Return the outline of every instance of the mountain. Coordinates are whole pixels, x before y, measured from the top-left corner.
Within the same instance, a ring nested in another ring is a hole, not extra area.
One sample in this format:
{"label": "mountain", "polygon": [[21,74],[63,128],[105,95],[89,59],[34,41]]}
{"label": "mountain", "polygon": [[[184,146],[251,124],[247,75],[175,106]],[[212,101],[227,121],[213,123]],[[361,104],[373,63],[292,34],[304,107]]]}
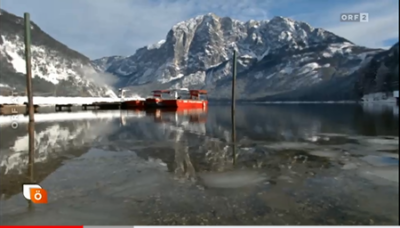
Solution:
{"label": "mountain", "polygon": [[[161,89],[185,87],[196,89],[205,89],[210,91],[209,97],[216,99],[224,99],[229,98],[231,90],[232,55],[234,47],[238,53],[238,64],[237,89],[240,99],[252,99],[291,93],[299,93],[307,88],[311,87],[315,90],[324,90],[328,87],[335,87],[336,83],[344,84],[343,88],[354,90],[354,80],[346,77],[357,71],[365,57],[384,51],[379,49],[374,49],[358,46],[347,40],[323,29],[311,27],[309,24],[282,17],[275,17],[267,21],[253,21],[243,22],[227,17],[219,17],[211,13],[206,15],[199,16],[177,24],[169,31],[165,39],[155,44],[138,49],[132,56],[122,58],[107,57],[91,62],[101,68],[107,63],[104,71],[119,76],[117,86],[129,86],[139,94],[144,95],[152,89]],[[338,90],[333,88],[331,94],[336,95]],[[318,93],[311,99],[320,99]],[[329,95],[324,99],[331,99]],[[349,92],[348,96],[354,96]]]}
{"label": "mountain", "polygon": [[107,70],[114,62],[122,59],[126,57],[120,56],[112,56],[110,57],[106,57],[94,60],[92,62],[93,67],[98,71],[102,72]]}
{"label": "mountain", "polygon": [[357,90],[361,95],[379,92],[390,92],[399,89],[399,43],[397,43],[388,50],[379,53],[373,56],[369,57],[365,63],[360,68],[358,72],[360,76],[358,77],[357,84]]}
{"label": "mountain", "polygon": [[[56,40],[47,34],[35,23],[31,22],[31,40],[33,87],[34,95],[67,96],[116,96],[115,94],[107,84],[110,80],[108,75],[97,72],[93,67],[90,60],[85,56],[69,48]],[[24,44],[24,19],[0,9],[0,87],[2,87],[2,93],[7,93],[6,88],[14,88],[20,92],[25,92],[26,79],[25,75],[26,71],[25,67]]]}

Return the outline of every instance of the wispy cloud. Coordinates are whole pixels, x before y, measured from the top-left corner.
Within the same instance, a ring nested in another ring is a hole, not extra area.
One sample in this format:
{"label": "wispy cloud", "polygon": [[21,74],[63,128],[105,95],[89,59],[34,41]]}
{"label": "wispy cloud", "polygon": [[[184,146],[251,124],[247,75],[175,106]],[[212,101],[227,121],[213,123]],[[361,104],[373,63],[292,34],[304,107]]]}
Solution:
{"label": "wispy cloud", "polygon": [[[355,0],[351,1],[339,0],[334,1],[306,0],[231,0],[227,1],[211,0],[121,0],[114,1],[108,0],[81,0],[77,1],[71,0],[2,0],[1,7],[20,16],[25,12],[30,12],[32,18],[41,28],[60,41],[92,58],[114,55],[132,55],[137,48],[154,43],[164,38],[171,27],[178,22],[202,14],[212,12],[220,16],[228,16],[245,21],[252,19],[259,20],[265,20],[277,15],[284,16],[289,16],[308,22],[314,26],[325,28],[358,44],[376,47],[387,45],[384,40],[398,39],[398,0]],[[370,12],[370,23],[339,23],[339,14],[344,12]]]}
{"label": "wispy cloud", "polygon": [[[336,34],[344,37],[357,44],[372,47],[376,47],[378,48],[388,46],[384,41],[391,40],[398,40],[399,28],[399,13],[398,9],[399,5],[399,1],[389,0],[380,0],[379,2],[375,1],[351,2],[350,1],[346,4],[332,7],[328,10],[318,11],[315,13],[307,15],[301,15],[300,18],[306,21],[310,21],[312,25],[324,28]],[[339,15],[342,13],[369,13],[369,22],[364,23],[350,22],[339,22]],[[313,18],[318,18],[318,20],[313,20]]]}
{"label": "wispy cloud", "polygon": [[119,81],[118,80],[117,76],[114,75],[109,73],[103,72],[97,72],[93,70],[93,68],[86,66],[85,67],[78,69],[78,71],[80,74],[85,76],[85,78],[89,80],[95,84],[99,86],[112,85]]}

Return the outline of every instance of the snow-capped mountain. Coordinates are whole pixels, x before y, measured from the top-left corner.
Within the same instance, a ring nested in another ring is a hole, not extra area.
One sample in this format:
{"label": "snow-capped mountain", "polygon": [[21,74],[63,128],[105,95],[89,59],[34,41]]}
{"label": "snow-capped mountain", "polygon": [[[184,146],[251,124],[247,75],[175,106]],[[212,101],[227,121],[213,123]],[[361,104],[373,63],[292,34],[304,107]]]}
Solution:
{"label": "snow-capped mountain", "polygon": [[92,61],[92,64],[95,69],[102,72],[102,71],[106,71],[111,65],[114,62],[124,58],[126,57],[120,56],[112,56],[110,57],[105,57],[95,60]]}
{"label": "snow-capped mountain", "polygon": [[[34,94],[57,96],[116,96],[112,89],[106,83],[108,79],[106,79],[107,75],[103,75],[96,72],[92,65],[90,60],[85,56],[69,48],[51,37],[39,28],[39,26],[32,22],[31,25],[31,41],[33,86]],[[0,83],[1,87],[5,87],[16,88],[17,91],[24,92],[26,82],[25,75],[26,71],[25,67],[24,44],[24,19],[0,9]]]}
{"label": "snow-capped mountain", "polygon": [[165,39],[153,45],[138,49],[135,54],[128,57],[115,59],[111,57],[93,61],[93,65],[99,63],[99,69],[104,66],[103,62],[107,62],[105,71],[120,77],[119,86],[129,86],[135,88],[138,93],[145,93],[154,88],[160,89],[186,87],[209,90],[212,98],[226,98],[230,96],[232,57],[234,48],[238,53],[238,71],[237,88],[240,98],[254,98],[300,90],[310,86],[317,85],[328,81],[342,80],[343,76],[349,75],[356,71],[366,56],[382,51],[358,46],[347,40],[323,29],[311,27],[309,24],[282,17],[275,17],[268,21],[253,21],[243,22],[226,17],[222,18],[210,13],[181,22],[172,27]]}

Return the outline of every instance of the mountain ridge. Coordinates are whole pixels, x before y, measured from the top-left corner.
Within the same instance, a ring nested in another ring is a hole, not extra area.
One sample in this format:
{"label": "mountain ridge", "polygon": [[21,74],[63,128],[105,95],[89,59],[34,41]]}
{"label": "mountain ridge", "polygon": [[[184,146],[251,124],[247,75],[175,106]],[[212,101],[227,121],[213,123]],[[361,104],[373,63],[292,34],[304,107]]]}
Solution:
{"label": "mountain ridge", "polygon": [[258,99],[266,96],[291,92],[334,79],[340,81],[340,77],[348,76],[357,71],[361,63],[369,56],[384,51],[380,49],[375,49],[359,46],[344,38],[323,29],[311,27],[308,23],[296,21],[289,18],[277,16],[270,20],[260,21],[251,20],[243,22],[227,17],[219,17],[214,14],[207,14],[198,16],[176,24],[168,32],[165,39],[158,43],[140,48],[132,55],[115,60],[111,60],[104,56],[103,61],[107,60],[108,66],[104,71],[118,76],[119,80],[116,86],[121,87],[129,86],[139,94],[144,95],[153,89],[170,89],[184,87],[209,90],[211,98],[220,99],[225,99],[230,96],[230,82],[232,62],[232,49],[236,49],[238,53],[238,71],[237,92],[245,98]]}

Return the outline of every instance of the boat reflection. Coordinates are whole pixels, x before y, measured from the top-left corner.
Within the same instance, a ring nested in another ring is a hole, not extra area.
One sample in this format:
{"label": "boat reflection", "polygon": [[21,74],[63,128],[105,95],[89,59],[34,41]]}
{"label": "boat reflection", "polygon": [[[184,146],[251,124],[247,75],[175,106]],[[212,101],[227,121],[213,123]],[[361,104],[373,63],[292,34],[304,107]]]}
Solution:
{"label": "boat reflection", "polygon": [[155,109],[153,110],[148,110],[147,109],[146,114],[150,116],[153,116],[155,122],[160,122],[164,123],[169,122],[175,122],[181,120],[179,119],[184,119],[190,122],[191,123],[205,123],[207,120],[207,109]]}

